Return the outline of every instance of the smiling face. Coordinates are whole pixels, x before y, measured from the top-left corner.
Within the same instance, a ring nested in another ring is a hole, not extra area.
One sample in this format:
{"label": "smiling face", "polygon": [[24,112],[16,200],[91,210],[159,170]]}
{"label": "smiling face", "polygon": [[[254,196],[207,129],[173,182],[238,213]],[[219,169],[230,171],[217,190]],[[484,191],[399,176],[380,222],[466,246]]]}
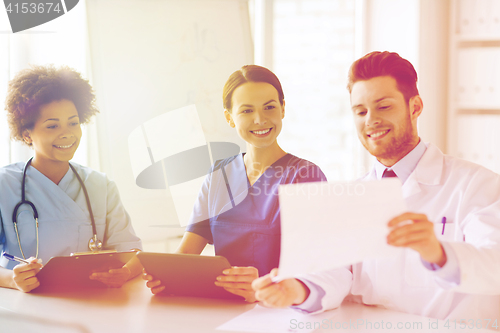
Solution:
{"label": "smiling face", "polygon": [[232,109],[224,111],[226,119],[230,126],[236,129],[239,136],[250,145],[256,148],[264,148],[271,147],[278,144],[276,140],[282,128],[282,120],[284,117],[284,105],[280,104],[277,90],[271,84],[263,82],[248,82],[241,85],[234,90],[232,97]]}
{"label": "smiling face", "polygon": [[35,153],[34,159],[37,163],[58,162],[67,162],[72,159],[75,152],[78,147],[82,134],[77,110],[73,102],[66,100],[59,100],[40,106],[39,116],[32,129],[24,131],[23,136],[24,140],[33,146]]}
{"label": "smiling face", "polygon": [[419,142],[417,130],[417,120],[423,108],[422,100],[418,95],[411,98],[407,104],[402,93],[398,90],[396,80],[389,76],[382,76],[363,81],[358,81],[352,86],[351,95],[351,104],[358,136],[364,147],[383,164],[387,166],[392,166],[412,150]]}

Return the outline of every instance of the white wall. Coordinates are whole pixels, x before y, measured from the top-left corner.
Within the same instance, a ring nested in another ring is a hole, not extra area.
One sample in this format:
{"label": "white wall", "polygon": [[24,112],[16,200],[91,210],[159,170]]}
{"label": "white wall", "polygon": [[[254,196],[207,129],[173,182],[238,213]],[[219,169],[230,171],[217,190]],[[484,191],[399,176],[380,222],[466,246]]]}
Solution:
{"label": "white wall", "polygon": [[447,78],[449,0],[366,0],[366,16],[365,41],[366,53],[372,51],[391,51],[395,52],[412,63],[417,71],[419,79],[418,87],[424,103],[424,111],[419,120],[419,134],[424,141],[436,144],[440,149],[444,150],[446,146]]}
{"label": "white wall", "polygon": [[389,51],[396,52],[411,62],[416,67],[418,67],[419,61],[418,53],[419,45],[419,0],[366,0],[366,52],[377,51]]}
{"label": "white wall", "polygon": [[424,111],[421,116],[419,122],[419,132],[422,139],[427,142],[431,142],[438,146],[443,152],[447,153],[446,148],[447,144],[446,140],[448,124],[447,122],[448,96],[449,28],[450,4],[448,0],[420,0],[420,15],[419,62],[419,66],[417,70],[419,75],[419,91],[424,103]]}
{"label": "white wall", "polygon": [[[171,189],[148,189],[137,186],[131,162],[131,155],[129,149],[129,135],[143,124],[158,116],[195,103],[207,142],[221,141],[240,143],[234,130],[228,126],[223,116],[222,95],[223,86],[230,74],[242,66],[253,62],[247,2],[236,0],[185,0],[181,1],[87,0],[93,82],[101,112],[98,117],[99,157],[100,166],[95,167],[107,173],[117,184],[123,203],[130,215],[137,233],[144,242],[161,241],[183,233],[174,204]],[[149,142],[161,145],[177,145],[188,140],[185,136],[169,142]],[[164,128],[165,132],[172,132],[176,122]]]}

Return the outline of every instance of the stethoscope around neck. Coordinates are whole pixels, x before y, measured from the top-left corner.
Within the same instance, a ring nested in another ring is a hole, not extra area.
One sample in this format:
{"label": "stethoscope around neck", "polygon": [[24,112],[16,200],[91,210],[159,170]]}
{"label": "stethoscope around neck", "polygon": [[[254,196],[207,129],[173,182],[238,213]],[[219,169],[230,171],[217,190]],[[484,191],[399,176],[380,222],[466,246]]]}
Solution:
{"label": "stethoscope around neck", "polygon": [[[12,218],[20,250],[22,255],[24,259],[26,259],[22,247],[18,230],[17,223],[18,210],[22,205],[27,204],[32,208],[35,221],[36,233],[36,253],[35,257],[38,258],[39,248],[39,237],[38,228],[39,230],[38,214],[37,210],[34,204],[30,201],[26,200],[25,189],[26,177],[26,173],[28,168],[31,164],[33,158],[30,158],[23,169],[22,188],[21,202],[16,205],[14,209]],[[98,240],[96,226],[87,190],[81,178],[73,166],[69,162],[69,167],[71,168],[82,188],[85,196],[87,206],[92,224],[93,236],[88,243],[88,247],[90,251],[94,252],[98,251],[102,249],[102,241]]]}

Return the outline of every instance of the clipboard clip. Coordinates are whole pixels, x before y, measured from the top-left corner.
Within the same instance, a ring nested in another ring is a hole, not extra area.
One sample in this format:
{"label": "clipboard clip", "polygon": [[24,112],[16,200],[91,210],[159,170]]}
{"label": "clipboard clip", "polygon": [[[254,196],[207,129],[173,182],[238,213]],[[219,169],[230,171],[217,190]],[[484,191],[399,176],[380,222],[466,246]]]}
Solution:
{"label": "clipboard clip", "polygon": [[115,253],[119,251],[115,250],[104,250],[102,251],[90,251],[80,252],[70,253],[70,256],[85,255],[99,254],[106,253]]}

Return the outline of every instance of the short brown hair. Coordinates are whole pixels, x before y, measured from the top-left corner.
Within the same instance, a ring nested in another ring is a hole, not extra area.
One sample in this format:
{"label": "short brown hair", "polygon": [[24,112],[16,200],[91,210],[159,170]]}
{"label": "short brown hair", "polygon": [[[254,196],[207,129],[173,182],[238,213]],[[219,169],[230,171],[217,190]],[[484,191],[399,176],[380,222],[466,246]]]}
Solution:
{"label": "short brown hair", "polygon": [[277,90],[280,104],[283,105],[284,95],[280,81],[274,73],[265,67],[254,65],[245,65],[240,69],[231,74],[224,86],[223,93],[223,103],[224,109],[230,112],[232,107],[232,96],[236,88],[245,83],[250,82],[262,82],[270,84]]}
{"label": "short brown hair", "polygon": [[32,129],[39,116],[40,106],[59,100],[69,100],[73,102],[77,110],[80,121],[80,123],[87,123],[93,115],[99,112],[95,104],[95,95],[91,86],[87,80],[83,79],[80,73],[66,66],[56,68],[52,65],[46,66],[32,66],[19,72],[9,83],[5,106],[12,139],[23,141],[23,132],[27,129]]}
{"label": "short brown hair", "polygon": [[363,81],[382,76],[390,76],[395,79],[399,90],[403,95],[408,104],[410,98],[419,94],[417,87],[417,74],[412,64],[407,60],[399,56],[399,54],[392,52],[384,52],[374,51],[355,61],[350,67],[348,75],[348,83],[347,87],[350,93],[354,84],[358,81]]}

